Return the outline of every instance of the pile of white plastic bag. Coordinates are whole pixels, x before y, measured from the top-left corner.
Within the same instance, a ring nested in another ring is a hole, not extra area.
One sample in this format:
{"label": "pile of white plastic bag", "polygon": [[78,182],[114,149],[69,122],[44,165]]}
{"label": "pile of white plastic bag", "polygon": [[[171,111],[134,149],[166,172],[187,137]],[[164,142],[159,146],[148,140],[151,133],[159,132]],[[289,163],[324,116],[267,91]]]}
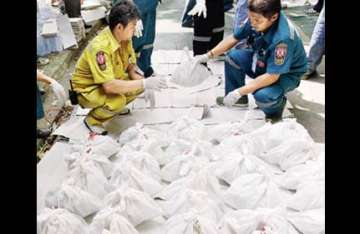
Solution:
{"label": "pile of white plastic bag", "polygon": [[123,132],[117,140],[101,135],[85,142],[79,142],[72,146],[72,152],[65,156],[68,167],[68,175],[61,186],[47,194],[45,202],[46,208],[38,214],[38,233],[51,234],[55,233],[124,234],[140,233],[137,227],[145,222],[161,218],[164,222],[160,223],[156,233],[187,234],[237,233],[242,234],[291,234],[301,233],[308,234],[325,233],[325,191],[324,187],[325,175],[325,156],[323,146],[315,143],[304,128],[293,120],[287,120],[273,125],[268,123],[256,129],[249,129],[245,123],[225,123],[214,126],[205,126],[201,122],[184,116],[168,126],[165,131],[147,127],[139,123]]}

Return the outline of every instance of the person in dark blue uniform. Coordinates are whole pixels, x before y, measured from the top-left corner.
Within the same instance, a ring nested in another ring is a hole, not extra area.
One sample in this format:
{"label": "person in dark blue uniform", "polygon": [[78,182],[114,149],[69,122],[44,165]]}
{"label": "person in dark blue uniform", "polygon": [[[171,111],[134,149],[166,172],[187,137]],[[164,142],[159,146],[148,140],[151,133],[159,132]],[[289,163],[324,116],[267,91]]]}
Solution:
{"label": "person in dark blue uniform", "polygon": [[[252,93],[258,106],[266,115],[266,119],[275,122],[281,119],[284,108],[287,100],[285,94],[299,86],[302,75],[307,71],[307,60],[305,51],[300,36],[292,24],[281,10],[281,4],[280,0],[248,0],[249,18],[240,26],[236,28],[233,34],[225,39],[207,53],[195,57],[196,63],[204,63],[215,57],[229,50],[226,55],[225,66],[225,97],[218,97],[216,101],[219,105],[234,106],[248,106],[248,99],[247,94]],[[232,48],[240,41],[246,38],[246,43],[241,47]],[[245,74],[254,79],[245,85]]]}
{"label": "person in dark blue uniform", "polygon": [[[137,57],[137,64],[138,66],[144,74],[145,78],[152,76],[155,73],[151,65],[151,57],[153,50],[153,45],[155,40],[156,26],[156,9],[158,5],[159,0],[132,0],[138,8],[140,12],[141,22],[143,30],[140,35],[134,36],[132,40],[134,49]],[[113,6],[120,2],[120,0],[112,0]]]}

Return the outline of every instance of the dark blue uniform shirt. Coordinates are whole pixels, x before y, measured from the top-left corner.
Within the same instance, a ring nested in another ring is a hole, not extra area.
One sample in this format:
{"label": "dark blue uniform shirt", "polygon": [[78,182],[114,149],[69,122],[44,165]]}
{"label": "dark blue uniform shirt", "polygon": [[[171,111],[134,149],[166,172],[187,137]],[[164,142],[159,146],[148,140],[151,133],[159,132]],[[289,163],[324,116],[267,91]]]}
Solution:
{"label": "dark blue uniform shirt", "polygon": [[279,19],[264,33],[257,32],[251,27],[250,20],[248,20],[242,25],[234,30],[234,37],[238,40],[247,39],[247,47],[255,52],[256,59],[256,68],[254,72],[256,76],[266,73],[273,74],[301,74],[306,72],[307,66],[307,57],[302,42],[298,33],[292,24],[282,12],[280,12]]}

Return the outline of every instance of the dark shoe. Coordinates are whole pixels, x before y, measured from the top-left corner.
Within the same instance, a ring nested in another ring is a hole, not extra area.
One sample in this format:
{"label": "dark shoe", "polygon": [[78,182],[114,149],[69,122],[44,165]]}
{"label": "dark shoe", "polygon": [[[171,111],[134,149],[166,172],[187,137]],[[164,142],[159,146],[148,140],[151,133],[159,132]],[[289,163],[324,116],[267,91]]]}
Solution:
{"label": "dark shoe", "polygon": [[37,138],[44,139],[48,138],[50,136],[51,132],[51,130],[49,129],[42,129],[44,130],[40,129],[37,129]]}
{"label": "dark shoe", "polygon": [[87,122],[87,118],[85,118],[84,121],[85,126],[87,127],[90,132],[98,135],[107,135],[108,132],[101,127],[102,126],[91,125],[88,123]]}
{"label": "dark shoe", "polygon": [[[234,106],[241,107],[248,107],[248,96],[246,95],[244,96],[242,96],[234,105]],[[224,105],[224,97],[217,97],[216,99],[216,103],[219,105]]]}
{"label": "dark shoe", "polygon": [[126,107],[119,113],[117,114],[120,115],[126,115],[130,114],[130,109]]}
{"label": "dark shoe", "polygon": [[42,97],[46,92],[45,91],[45,90],[39,88],[39,91]]}
{"label": "dark shoe", "polygon": [[287,100],[284,96],[284,101],[282,105],[280,110],[276,113],[270,115],[266,115],[265,120],[267,122],[271,122],[273,124],[278,122],[282,120],[282,115],[286,105],[287,101]]}
{"label": "dark shoe", "polygon": [[146,78],[152,76],[154,72],[153,68],[151,67],[150,66],[144,74],[145,79]]}
{"label": "dark shoe", "polygon": [[318,77],[318,74],[316,70],[309,70],[303,75],[304,76],[300,79],[305,80],[316,77],[317,75]]}

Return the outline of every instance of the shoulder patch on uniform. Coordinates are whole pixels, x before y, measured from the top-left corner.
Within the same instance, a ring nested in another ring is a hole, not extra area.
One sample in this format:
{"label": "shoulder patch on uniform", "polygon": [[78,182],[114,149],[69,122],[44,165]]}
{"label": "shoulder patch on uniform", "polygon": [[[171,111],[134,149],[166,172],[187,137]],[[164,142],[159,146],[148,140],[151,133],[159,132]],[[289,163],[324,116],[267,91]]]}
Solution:
{"label": "shoulder patch on uniform", "polygon": [[281,43],[277,45],[275,49],[275,64],[278,65],[282,65],[284,63],[287,53],[287,44],[285,43]]}
{"label": "shoulder patch on uniform", "polygon": [[102,71],[106,69],[106,62],[105,55],[103,51],[100,51],[96,53],[96,60],[99,67]]}

